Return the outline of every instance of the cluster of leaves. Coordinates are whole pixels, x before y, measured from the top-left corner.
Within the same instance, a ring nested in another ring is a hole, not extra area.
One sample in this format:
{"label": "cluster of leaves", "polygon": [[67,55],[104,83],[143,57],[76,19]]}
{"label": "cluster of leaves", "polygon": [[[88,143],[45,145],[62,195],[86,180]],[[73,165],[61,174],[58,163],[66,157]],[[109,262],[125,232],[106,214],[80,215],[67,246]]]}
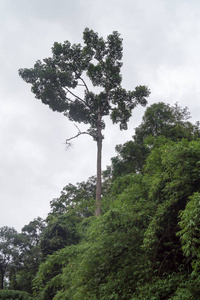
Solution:
{"label": "cluster of leaves", "polygon": [[33,300],[34,298],[28,293],[23,291],[11,290],[0,290],[0,299],[5,300]]}
{"label": "cluster of leaves", "polygon": [[[36,220],[25,227],[14,243],[17,247],[22,247],[19,237],[28,237],[29,245],[23,251],[24,261],[20,257],[21,249],[17,257],[12,259],[15,272],[15,279],[18,283],[17,289],[26,290],[23,285],[18,284],[23,277],[21,272],[38,256],[37,269],[30,268],[30,276],[33,280],[31,293],[34,298],[44,300],[52,299],[56,300],[63,299],[128,299],[132,300],[141,299],[179,299],[194,300],[199,299],[200,281],[200,152],[200,130],[198,124],[194,125],[188,121],[188,111],[177,106],[171,107],[163,103],[158,103],[147,108],[141,125],[136,129],[133,140],[117,147],[119,156],[112,160],[112,165],[104,173],[102,208],[102,214],[99,218],[94,217],[95,187],[96,179],[93,177],[84,182],[75,185],[69,184],[63,190],[60,197],[51,201],[51,210],[43,227],[43,221]],[[6,276],[10,279],[8,288],[13,289],[12,272],[9,268]],[[137,149],[145,149],[141,156],[137,156]],[[136,157],[139,161],[136,167]]]}

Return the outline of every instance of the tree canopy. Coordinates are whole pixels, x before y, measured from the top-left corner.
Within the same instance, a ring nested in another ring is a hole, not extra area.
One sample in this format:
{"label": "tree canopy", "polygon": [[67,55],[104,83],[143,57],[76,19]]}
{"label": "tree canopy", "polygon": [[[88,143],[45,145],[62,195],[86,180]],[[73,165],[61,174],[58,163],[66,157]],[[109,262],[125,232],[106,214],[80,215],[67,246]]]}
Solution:
{"label": "tree canopy", "polygon": [[172,106],[163,102],[159,102],[153,104],[146,109],[140,125],[135,128],[135,132],[133,136],[133,140],[129,141],[122,145],[117,145],[116,148],[117,156],[112,158],[112,174],[114,178],[122,174],[125,174],[133,172],[142,172],[146,160],[152,148],[156,142],[157,138],[163,136],[163,142],[168,140],[177,141],[185,138],[191,141],[200,138],[199,121],[195,124],[189,123],[190,114],[187,107],[183,108],[176,103]]}

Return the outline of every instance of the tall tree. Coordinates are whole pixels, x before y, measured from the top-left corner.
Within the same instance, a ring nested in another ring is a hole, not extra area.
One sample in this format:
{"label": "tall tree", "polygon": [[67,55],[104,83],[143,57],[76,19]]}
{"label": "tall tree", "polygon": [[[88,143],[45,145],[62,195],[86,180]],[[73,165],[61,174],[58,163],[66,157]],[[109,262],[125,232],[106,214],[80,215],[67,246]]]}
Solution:
{"label": "tall tree", "polygon": [[[145,106],[147,102],[145,97],[148,97],[150,92],[146,86],[138,86],[132,91],[127,91],[121,87],[122,77],[120,73],[122,65],[122,40],[116,30],[105,40],[92,30],[86,28],[83,33],[83,37],[84,47],[80,44],[72,44],[67,40],[63,44],[55,42],[52,48],[52,57],[36,62],[33,68],[29,69],[20,69],[19,74],[26,82],[32,84],[32,91],[37,99],[48,105],[54,111],[61,112],[71,120],[80,123],[90,124],[89,128],[86,132],[82,132],[77,126],[78,132],[75,138],[83,134],[90,134],[97,143],[97,174],[96,197],[96,206],[95,215],[99,216],[101,212],[101,172],[102,142],[103,138],[102,131],[105,127],[105,123],[103,117],[109,115],[114,123],[120,123],[120,130],[127,129],[127,122],[131,116],[132,110],[139,104]],[[90,90],[90,85],[97,88],[97,94]],[[73,138],[67,139],[67,144]],[[90,80],[89,84],[86,79]]]}
{"label": "tall tree", "polygon": [[[9,285],[9,289],[18,290],[22,290],[31,293],[32,291],[32,283],[31,285],[32,280],[35,276],[42,259],[42,255],[40,247],[40,236],[44,229],[45,225],[45,221],[38,217],[22,228],[21,233],[15,234],[15,238],[12,242],[11,247],[12,245],[12,254],[13,258],[9,260],[9,266],[8,271],[6,275],[8,278]],[[15,250],[14,255],[13,254],[13,250]]]}
{"label": "tall tree", "polygon": [[5,226],[0,228],[0,278],[1,282],[0,285],[0,289],[4,289],[4,285],[5,277],[9,269],[12,264],[15,257],[18,253],[18,249],[16,246],[17,232],[13,227],[9,227]]}

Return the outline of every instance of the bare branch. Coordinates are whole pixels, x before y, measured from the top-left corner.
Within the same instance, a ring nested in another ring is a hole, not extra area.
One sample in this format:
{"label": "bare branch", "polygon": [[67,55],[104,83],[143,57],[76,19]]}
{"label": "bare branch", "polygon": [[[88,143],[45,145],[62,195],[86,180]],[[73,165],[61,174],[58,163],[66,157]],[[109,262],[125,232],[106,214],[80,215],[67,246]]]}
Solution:
{"label": "bare branch", "polygon": [[87,93],[89,93],[89,90],[87,85],[83,79],[84,78],[80,77],[79,78],[83,83],[84,87],[85,86]]}
{"label": "bare branch", "polygon": [[86,89],[87,93],[89,93],[89,91],[88,87],[86,83],[82,77],[79,77],[81,76],[77,74],[79,73],[75,72],[76,75],[78,79],[80,79],[82,81],[83,85],[79,84],[77,85],[82,86],[84,86]]}
{"label": "bare branch", "polygon": [[[65,87],[65,88],[67,91],[68,92],[75,98],[76,98],[80,101],[90,109],[91,109],[91,108],[86,101],[81,98],[75,94],[71,91],[70,90],[69,88]],[[90,91],[88,90],[86,85],[85,84],[82,86],[85,86],[88,92]],[[74,102],[72,100],[69,101]],[[68,100],[70,99],[68,98],[67,98]]]}
{"label": "bare branch", "polygon": [[[78,99],[80,101],[86,106],[90,109],[91,109],[90,105],[88,105],[88,103],[78,96],[71,91],[70,90],[69,88],[65,87],[66,91],[70,93],[73,97]],[[73,101],[69,98],[66,96],[66,99],[71,102],[73,103]],[[90,117],[94,120],[92,121],[97,121],[92,117]],[[85,83],[84,85],[86,88],[87,90],[87,87]]]}
{"label": "bare branch", "polygon": [[66,139],[66,143],[67,147],[70,147],[71,145],[70,141],[73,139],[74,139],[80,136],[81,135],[86,134],[91,136],[92,138],[92,135],[88,132],[86,131],[82,132],[78,127],[76,124],[73,125],[77,128],[78,132],[76,135],[70,138]]}
{"label": "bare branch", "polygon": [[75,94],[71,91],[70,90],[69,88],[65,87],[65,88],[67,91],[68,92],[75,98],[76,98],[85,104],[85,101],[81,98]]}

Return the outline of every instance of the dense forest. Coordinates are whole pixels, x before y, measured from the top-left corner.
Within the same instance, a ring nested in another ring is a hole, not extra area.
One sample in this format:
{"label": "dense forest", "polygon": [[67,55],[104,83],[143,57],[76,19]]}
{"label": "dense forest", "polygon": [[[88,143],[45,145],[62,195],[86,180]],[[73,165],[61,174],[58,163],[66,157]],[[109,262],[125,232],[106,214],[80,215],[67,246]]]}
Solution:
{"label": "dense forest", "polygon": [[111,158],[111,164],[102,173],[102,191],[101,216],[95,217],[96,176],[90,178],[84,182],[66,185],[61,192],[60,196],[50,202],[50,211],[45,221],[38,217],[23,227],[20,233],[13,228],[5,226],[0,229],[0,274],[1,282],[0,299],[39,299],[43,300],[74,299],[129,299],[133,300],[140,299],[177,299],[200,300],[200,126],[189,121],[190,114],[187,108],[183,108],[176,104],[172,106],[162,102],[158,102],[146,108],[141,124],[134,130],[132,139],[124,144],[116,146],[116,157]]}

